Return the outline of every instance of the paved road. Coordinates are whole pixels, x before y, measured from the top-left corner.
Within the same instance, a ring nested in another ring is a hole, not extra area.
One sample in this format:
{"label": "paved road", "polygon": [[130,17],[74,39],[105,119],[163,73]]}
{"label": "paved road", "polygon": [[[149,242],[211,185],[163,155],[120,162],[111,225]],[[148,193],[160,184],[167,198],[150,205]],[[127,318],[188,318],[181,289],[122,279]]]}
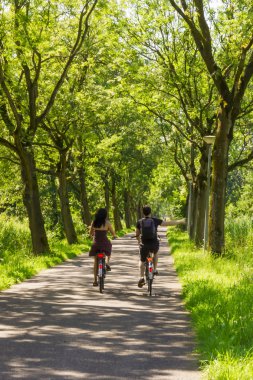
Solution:
{"label": "paved road", "polygon": [[33,278],[0,293],[0,380],[18,379],[33,380],[80,379],[103,379],[110,380],[133,379],[196,380],[200,378],[196,359],[192,353],[194,349],[193,337],[189,325],[189,318],[180,300],[180,286],[172,266],[172,258],[168,254],[164,227],[160,233],[162,237],[159,266],[160,276],[155,279],[154,288],[156,294],[152,297],[147,297],[146,290],[137,288],[138,274],[138,249],[135,239],[130,239],[129,235],[113,242],[112,271],[106,276],[105,294],[100,294],[97,288],[92,287],[92,260],[85,254],[56,267],[43,271]]}

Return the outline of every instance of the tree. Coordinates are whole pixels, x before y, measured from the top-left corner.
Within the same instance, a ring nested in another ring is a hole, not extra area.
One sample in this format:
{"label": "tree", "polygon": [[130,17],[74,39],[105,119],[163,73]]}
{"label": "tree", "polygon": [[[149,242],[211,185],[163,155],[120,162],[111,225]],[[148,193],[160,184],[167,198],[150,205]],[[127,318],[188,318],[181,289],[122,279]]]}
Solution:
{"label": "tree", "polygon": [[[23,201],[27,211],[31,233],[34,253],[38,254],[49,250],[41,208],[34,153],[33,142],[38,129],[48,115],[55,102],[57,94],[63,85],[69,70],[76,56],[84,44],[89,28],[89,20],[97,4],[97,0],[91,1],[87,0],[82,7],[77,3],[61,3],[53,4],[42,1],[37,5],[29,1],[25,2],[16,2],[9,7],[3,8],[2,13],[0,64],[0,82],[1,90],[0,94],[1,102],[0,106],[1,124],[5,129],[0,139],[0,143],[12,151],[20,163],[22,180],[24,185]],[[55,40],[57,33],[61,34],[66,30],[66,35],[61,39]],[[79,20],[75,18],[79,12]]]}
{"label": "tree", "polygon": [[[208,13],[202,0],[195,0],[191,3],[183,0],[181,7],[173,0],[169,0],[172,6],[182,18],[188,27],[194,40],[208,72],[213,81],[220,98],[218,109],[216,132],[216,137],[213,152],[213,167],[211,201],[211,209],[209,223],[209,245],[212,252],[220,254],[224,247],[225,194],[227,181],[229,148],[233,137],[233,133],[236,121],[240,113],[243,99],[248,85],[253,75],[253,36],[246,33],[250,28],[252,22],[251,18],[246,7],[239,2],[235,2],[233,6],[229,3],[225,3],[220,17],[222,22],[222,28],[216,23],[212,13]],[[231,46],[230,38],[232,34],[235,34],[235,30],[228,30],[229,25],[233,22],[237,30],[236,37],[236,42]],[[234,21],[239,15],[243,22],[236,24]],[[214,39],[219,42],[220,46],[214,46]],[[222,50],[227,55],[222,55]],[[215,30],[217,34],[215,37]]]}
{"label": "tree", "polygon": [[203,140],[203,135],[212,134],[214,127],[214,102],[217,96],[213,90],[214,86],[211,80],[207,75],[203,63],[198,55],[197,50],[187,30],[183,29],[181,20],[175,20],[165,2],[160,2],[161,7],[157,7],[157,1],[152,1],[147,4],[145,1],[138,4],[136,19],[131,14],[131,20],[126,24],[128,42],[144,60],[144,68],[140,64],[138,72],[130,73],[128,81],[136,84],[132,89],[131,93],[137,103],[143,105],[157,121],[157,126],[160,130],[161,135],[168,152],[173,152],[171,158],[178,166],[187,183],[192,182],[191,199],[191,222],[190,235],[199,246],[203,243],[205,210],[207,187],[207,146]]}

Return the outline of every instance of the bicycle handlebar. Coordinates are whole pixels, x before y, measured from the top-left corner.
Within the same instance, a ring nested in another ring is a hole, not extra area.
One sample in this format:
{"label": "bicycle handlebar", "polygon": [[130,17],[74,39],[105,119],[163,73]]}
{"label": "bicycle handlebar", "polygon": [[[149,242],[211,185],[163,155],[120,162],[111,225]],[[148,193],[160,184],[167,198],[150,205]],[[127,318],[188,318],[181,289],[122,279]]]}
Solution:
{"label": "bicycle handlebar", "polygon": [[[141,235],[137,236],[136,235],[134,236],[129,237],[131,238],[131,239],[140,237],[141,239]],[[161,238],[158,234],[157,237],[160,241],[161,239]]]}

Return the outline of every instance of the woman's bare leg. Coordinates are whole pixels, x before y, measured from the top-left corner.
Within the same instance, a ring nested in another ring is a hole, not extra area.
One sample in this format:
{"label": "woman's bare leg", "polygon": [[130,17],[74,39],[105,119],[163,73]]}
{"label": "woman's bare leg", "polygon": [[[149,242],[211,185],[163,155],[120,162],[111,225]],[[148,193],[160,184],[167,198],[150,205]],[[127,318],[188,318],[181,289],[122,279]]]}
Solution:
{"label": "woman's bare leg", "polygon": [[97,282],[98,266],[97,256],[94,256],[94,282]]}

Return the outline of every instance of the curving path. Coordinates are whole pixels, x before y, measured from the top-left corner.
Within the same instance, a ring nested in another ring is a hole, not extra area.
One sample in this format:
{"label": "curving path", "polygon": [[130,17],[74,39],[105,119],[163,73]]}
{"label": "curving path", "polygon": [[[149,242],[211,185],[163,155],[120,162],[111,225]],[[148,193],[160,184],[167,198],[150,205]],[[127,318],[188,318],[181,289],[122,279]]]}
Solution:
{"label": "curving path", "polygon": [[137,287],[138,277],[138,247],[135,239],[130,239],[130,234],[113,242],[113,258],[111,262],[112,270],[106,277],[105,294],[100,294],[97,288],[92,287],[92,260],[85,254],[41,273],[33,278],[0,293],[0,379],[50,380],[63,379],[104,379],[108,380],[133,379],[195,380],[200,379],[196,358],[192,353],[194,349],[194,338],[190,328],[189,317],[182,304],[180,297],[181,289],[169,255],[165,236],[166,228],[161,228],[159,233],[162,238],[159,265],[160,276],[155,279],[154,286],[155,294],[152,298],[147,296],[145,286],[142,290]]}

